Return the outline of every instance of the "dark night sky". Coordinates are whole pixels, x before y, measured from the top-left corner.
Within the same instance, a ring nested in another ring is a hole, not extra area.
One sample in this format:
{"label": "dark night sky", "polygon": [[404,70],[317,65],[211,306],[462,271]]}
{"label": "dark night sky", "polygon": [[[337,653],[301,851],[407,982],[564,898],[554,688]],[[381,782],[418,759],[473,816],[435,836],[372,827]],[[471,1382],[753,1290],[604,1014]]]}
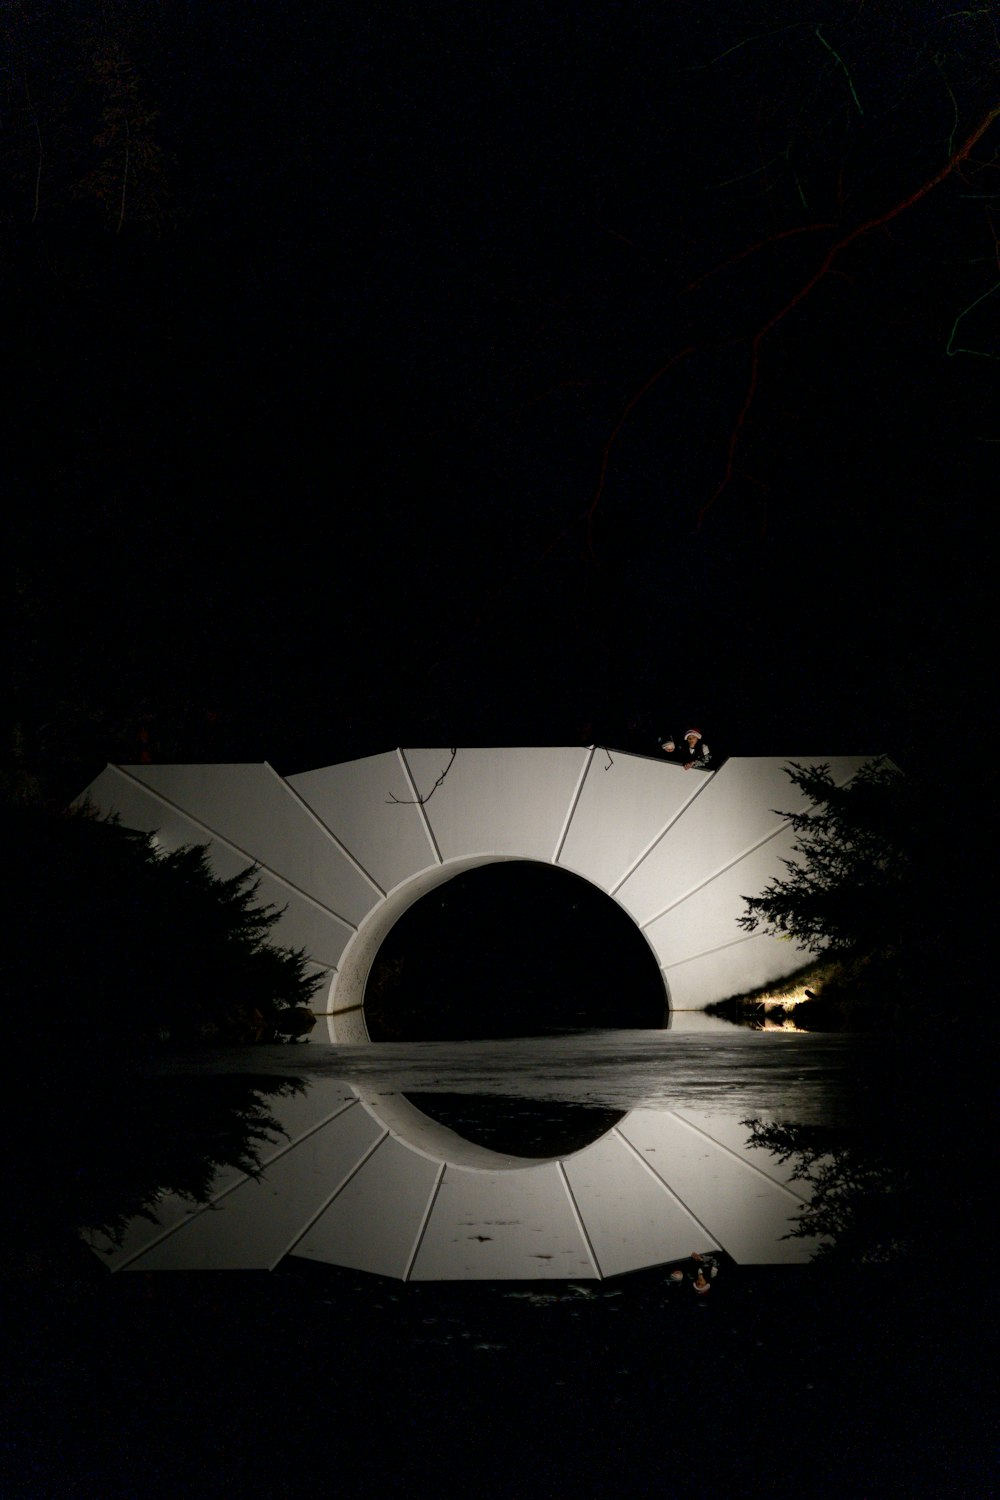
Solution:
{"label": "dark night sky", "polygon": [[[813,18],[798,1],[671,3],[279,7],[79,4],[10,12],[2,209],[14,407],[15,712],[31,755],[87,764],[138,758],[143,725],[156,759],[267,758],[285,772],[403,744],[591,742],[654,751],[656,734],[691,716],[728,753],[914,752],[961,721],[976,733],[993,659],[991,525],[997,487],[1000,290],[1000,41],[990,10],[836,0]],[[134,153],[125,216],[119,225],[123,116]]]}

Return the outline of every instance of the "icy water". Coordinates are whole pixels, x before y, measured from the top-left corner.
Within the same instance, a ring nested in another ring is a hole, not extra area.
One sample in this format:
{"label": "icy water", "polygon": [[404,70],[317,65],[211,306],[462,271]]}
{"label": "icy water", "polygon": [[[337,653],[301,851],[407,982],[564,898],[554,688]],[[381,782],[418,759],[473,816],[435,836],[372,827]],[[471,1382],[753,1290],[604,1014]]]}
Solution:
{"label": "icy water", "polygon": [[[444,1492],[482,1496],[580,1495],[592,1500],[712,1500],[729,1496],[780,1500],[988,1495],[988,1423],[959,1431],[947,1421],[957,1368],[980,1390],[989,1328],[979,1294],[954,1296],[954,1276],[926,1274],[935,1259],[857,1267],[723,1264],[706,1300],[661,1264],[603,1281],[402,1281],[289,1256],[269,1272],[106,1275],[96,1262],[58,1298],[18,1296],[7,1341],[16,1380],[12,1495],[77,1494],[127,1500],[138,1494],[295,1497],[315,1490],[316,1477],[382,1497]],[[502,1041],[242,1049],[172,1066],[175,1071],[345,1079],[364,1094],[438,1093],[546,1108],[708,1110],[742,1118],[756,1112],[802,1123],[896,1111],[879,1038],[750,1032],[722,1025],[705,1033],[602,1032]],[[917,1156],[931,1165],[941,1152],[960,1163],[961,1113],[953,1100],[935,1123],[934,1154],[915,1131]],[[918,1047],[907,1059],[933,1056],[935,1080],[940,1046]],[[976,1241],[962,1216],[958,1240]]]}
{"label": "icy water", "polygon": [[796,1126],[852,1126],[871,1097],[868,1038],[800,1033],[761,1033],[689,1016],[687,1030],[595,1030],[506,1039],[334,1045],[316,1043],[239,1049],[172,1061],[174,1073],[194,1075],[199,1087],[239,1073],[245,1085],[267,1094],[267,1079],[294,1079],[303,1089],[273,1112],[284,1138],[262,1160],[265,1188],[219,1186],[214,1213],[166,1222],[160,1240],[137,1224],[124,1251],[139,1268],[270,1266],[285,1254],[418,1280],[608,1278],[717,1246],[739,1263],[801,1262],[812,1252],[812,1240],[786,1243],[809,1195],[787,1186],[787,1173],[752,1143],[750,1118]]}
{"label": "icy water", "polygon": [[841,1035],[750,1031],[720,1022],[717,1030],[679,1034],[668,1031],[598,1031],[492,1041],[395,1043],[362,1046],[300,1045],[224,1050],[190,1059],[173,1059],[170,1070],[187,1073],[239,1072],[243,1074],[341,1079],[371,1095],[436,1094],[500,1097],[616,1110],[697,1108],[744,1116],[758,1113],[798,1123],[847,1123],[869,1098],[878,1067],[878,1048],[872,1038]]}

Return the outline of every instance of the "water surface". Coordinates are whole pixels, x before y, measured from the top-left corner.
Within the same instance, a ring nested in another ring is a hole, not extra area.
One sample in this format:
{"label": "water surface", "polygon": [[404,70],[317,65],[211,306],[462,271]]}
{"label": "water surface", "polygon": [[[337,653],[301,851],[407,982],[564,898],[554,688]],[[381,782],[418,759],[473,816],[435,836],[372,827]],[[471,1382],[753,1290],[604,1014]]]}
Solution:
{"label": "water surface", "polygon": [[340,1079],[369,1094],[464,1094],[554,1101],[620,1110],[696,1108],[743,1116],[760,1113],[804,1123],[845,1121],[871,1097],[880,1051],[872,1038],[840,1034],[764,1033],[728,1026],[711,1032],[678,1034],[667,1031],[592,1031],[553,1036],[480,1041],[416,1042],[355,1046],[316,1043],[229,1050],[173,1059],[164,1067],[182,1073],[233,1072],[266,1076]]}

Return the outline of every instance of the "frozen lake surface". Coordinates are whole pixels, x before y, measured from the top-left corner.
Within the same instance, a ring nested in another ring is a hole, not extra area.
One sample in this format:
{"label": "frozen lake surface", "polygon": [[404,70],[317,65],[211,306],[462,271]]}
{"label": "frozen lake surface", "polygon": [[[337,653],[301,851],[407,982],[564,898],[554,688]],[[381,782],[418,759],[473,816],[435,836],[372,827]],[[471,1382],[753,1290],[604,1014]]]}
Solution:
{"label": "frozen lake surface", "polygon": [[367,1094],[445,1093],[542,1100],[623,1110],[697,1108],[743,1116],[759,1113],[803,1123],[844,1120],[870,1096],[878,1067],[878,1046],[872,1038],[849,1035],[761,1032],[723,1025],[717,1030],[676,1034],[669,1031],[597,1031],[533,1038],[347,1046],[314,1044],[235,1049],[170,1060],[168,1070],[184,1073],[240,1072],[244,1074],[342,1080]]}

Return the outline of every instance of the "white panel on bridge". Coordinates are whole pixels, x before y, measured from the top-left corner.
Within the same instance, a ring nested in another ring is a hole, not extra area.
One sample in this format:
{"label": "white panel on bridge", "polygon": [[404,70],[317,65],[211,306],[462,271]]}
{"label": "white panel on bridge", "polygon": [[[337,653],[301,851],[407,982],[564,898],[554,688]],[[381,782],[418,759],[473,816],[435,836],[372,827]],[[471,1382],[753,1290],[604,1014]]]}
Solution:
{"label": "white panel on bridge", "polygon": [[[328,993],[317,1006],[331,1042],[367,1042],[360,999],[378,946],[407,905],[459,871],[496,860],[533,859],[572,870],[608,893],[632,916],[659,957],[677,1030],[724,1027],[702,1012],[708,1003],[783,978],[803,961],[792,945],[738,929],[744,898],[783,874],[793,838],[781,813],[804,806],[781,758],[730,759],[715,773],[689,772],[665,761],[591,748],[401,750],[281,779],[267,766],[108,767],[83,794],[102,812],[117,812],[125,825],[153,832],[164,849],[200,842],[222,878],[258,864],[261,900],[285,909],[273,935],[334,972]],[[90,1242],[112,1268],[268,1267],[288,1254],[414,1279],[601,1277],[720,1246],[739,1262],[803,1261],[815,1246],[809,1240],[781,1239],[803,1203],[803,1188],[765,1153],[750,1150],[737,1120],[698,1111],[632,1111],[610,1134],[561,1162],[497,1159],[497,1170],[453,1161],[430,1120],[415,1133],[343,1084],[322,1079],[297,1099],[267,1101],[289,1135],[267,1150],[260,1180],[221,1173],[210,1207],[164,1197],[155,1224],[137,1219],[117,1248],[94,1236]],[[827,764],[840,784],[873,757],[795,757],[801,765]]]}
{"label": "white panel on bridge", "polygon": [[662,964],[673,1008],[672,1025],[678,1026],[689,1013],[701,1014],[703,1007],[723,998],[753,991],[787,974],[800,964],[803,958],[788,941],[760,933],[739,937],[718,948],[708,950],[690,959]]}
{"label": "white panel on bridge", "polygon": [[332,840],[330,834],[287,785],[268,765],[207,765],[143,766],[132,769],[131,774],[170,804],[179,807],[255,861],[355,928],[384,892]]}
{"label": "white panel on bridge", "polygon": [[[584,749],[461,749],[442,784],[423,807],[444,861],[481,853],[552,862],[590,755]],[[448,762],[450,750],[409,750],[404,752],[416,786],[425,797]]]}
{"label": "white panel on bridge", "polygon": [[651,1171],[628,1141],[616,1130],[565,1162],[566,1177],[602,1273],[605,1277],[687,1256],[695,1249],[717,1248],[706,1236],[704,1228],[689,1213],[660,1178]]}
{"label": "white panel on bridge", "polygon": [[491,1172],[466,1170],[449,1165],[439,1188],[432,1213],[410,1275],[415,1280],[466,1279],[539,1279],[593,1277],[599,1274],[590,1255],[582,1226],[573,1208],[558,1163],[550,1162],[524,1170]]}
{"label": "white panel on bridge", "polygon": [[782,827],[775,836],[656,917],[641,927],[662,961],[681,963],[690,958],[726,947],[741,935],[732,913],[742,910],[742,898],[761,892],[774,873],[776,859],[791,860],[795,836],[792,830]]}
{"label": "white panel on bridge", "polygon": [[[288,1096],[267,1098],[265,1107],[280,1129],[272,1144],[261,1149],[258,1158],[260,1166],[265,1167],[318,1128],[357,1104],[357,1096],[349,1085],[331,1080],[316,1080],[306,1091]],[[120,1241],[116,1242],[99,1233],[85,1235],[87,1241],[113,1271],[125,1267],[141,1253],[204,1210],[192,1199],[169,1192],[156,1202],[154,1219],[138,1216],[129,1223]],[[211,1186],[211,1202],[216,1203],[238,1184],[247,1180],[246,1174],[234,1167],[222,1167],[217,1172]]]}
{"label": "white panel on bridge", "polygon": [[[369,940],[448,870],[506,858],[537,860],[572,869],[612,895],[644,930],[668,980],[672,1008],[695,1007],[785,976],[799,961],[795,949],[764,936],[745,941],[735,922],[744,909],[742,899],[783,873],[792,838],[782,813],[805,806],[782,758],[732,758],[715,773],[685,772],[676,764],[627,754],[566,747],[494,749],[402,750],[294,776],[287,784],[266,766],[109,767],[85,793],[103,811],[117,810],[126,824],[156,832],[165,847],[207,841],[213,866],[224,877],[258,861],[262,899],[285,908],[276,937],[305,949],[318,964],[337,969],[327,1009],[333,1012],[338,985],[355,1000],[378,945]],[[870,757],[799,757],[801,765],[828,764],[837,783],[847,781]]]}
{"label": "white panel on bridge", "polygon": [[354,855],[385,892],[390,890],[437,860],[400,751],[395,751],[288,777],[289,784]]}
{"label": "white panel on bridge", "polygon": [[295,1248],[295,1255],[311,1260],[340,1265],[401,1279],[406,1278],[432,1203],[435,1187],[443,1167],[389,1136],[381,1142],[361,1171],[354,1176],[313,1224]]}
{"label": "white panel on bridge", "polygon": [[585,780],[557,863],[581,875],[608,892],[614,892],[655,843],[662,839],[685,807],[706,785],[704,776],[685,775],[682,769],[648,759],[600,750],[592,753]]}
{"label": "white panel on bridge", "polygon": [[298,1240],[387,1132],[360,1104],[335,1117],[267,1166],[258,1179],[247,1178],[213,1206],[201,1212],[131,1263],[130,1269],[270,1269],[292,1249]]}
{"label": "white panel on bridge", "polygon": [[750,1151],[732,1152],[677,1114],[640,1110],[632,1111],[618,1128],[702,1225],[710,1225],[720,1247],[741,1264],[808,1262],[818,1243],[810,1238],[785,1239],[802,1207],[802,1199],[750,1162]]}
{"label": "white panel on bridge", "polygon": [[[698,774],[703,788],[672,827],[668,838],[662,840],[615,894],[641,925],[750,854],[786,826],[780,813],[804,811],[807,803],[785,773],[788,761],[770,758],[732,758],[710,777],[669,765],[663,767],[664,773],[685,778]],[[836,782],[847,781],[870,757],[844,758],[793,757],[804,766],[829,765]],[[774,853],[770,874],[781,874],[780,853]],[[727,905],[727,911],[737,916],[743,907],[738,902],[735,908]]]}
{"label": "white panel on bridge", "polygon": [[239,848],[186,811],[161,798],[151,787],[144,786],[134,773],[148,771],[149,767],[107,768],[87,789],[85,796],[102,813],[117,812],[123,825],[156,835],[158,844],[167,852],[192,843],[206,846],[212,869],[222,879],[232,878],[256,862],[260,904],[274,906],[281,914],[272,934],[275,941],[290,947],[304,949],[316,963],[327,968],[335,968],[356,926],[318,903],[313,897],[294,888],[265,867],[252,851]]}
{"label": "white panel on bridge", "polygon": [[786,1187],[804,1203],[809,1196],[802,1183],[791,1180],[795,1164],[790,1160],[782,1161],[763,1148],[747,1149],[747,1131],[736,1116],[684,1108],[673,1111],[677,1117],[695,1128],[734,1154],[745,1158],[767,1176]]}

